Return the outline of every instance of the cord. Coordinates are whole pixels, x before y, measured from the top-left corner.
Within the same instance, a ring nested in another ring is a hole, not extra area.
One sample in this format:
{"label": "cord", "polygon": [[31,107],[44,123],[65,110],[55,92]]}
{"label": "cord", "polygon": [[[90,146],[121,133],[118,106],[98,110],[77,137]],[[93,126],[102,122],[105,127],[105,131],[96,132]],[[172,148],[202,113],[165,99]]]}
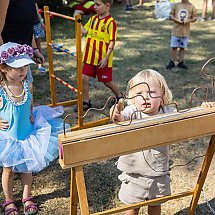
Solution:
{"label": "cord", "polygon": [[167,170],[161,171],[159,171],[153,168],[148,162],[145,157],[144,151],[142,151],[143,157],[148,166],[155,172],[166,172],[170,171],[174,168],[177,167],[181,167],[186,166],[192,162],[196,159],[206,156],[204,155],[206,154],[198,156],[195,157],[185,164],[181,164],[175,165],[171,167]]}

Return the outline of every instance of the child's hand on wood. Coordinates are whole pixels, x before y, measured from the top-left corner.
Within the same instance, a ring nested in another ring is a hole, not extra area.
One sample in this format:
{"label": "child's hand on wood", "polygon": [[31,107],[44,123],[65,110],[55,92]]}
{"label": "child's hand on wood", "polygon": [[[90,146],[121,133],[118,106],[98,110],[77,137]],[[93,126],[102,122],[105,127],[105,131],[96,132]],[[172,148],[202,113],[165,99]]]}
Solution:
{"label": "child's hand on wood", "polygon": [[201,107],[206,108],[211,108],[215,107],[215,102],[210,102],[206,101],[202,103],[201,106]]}
{"label": "child's hand on wood", "polygon": [[9,125],[8,121],[4,120],[1,118],[0,119],[0,128],[1,130],[5,130],[8,129]]}
{"label": "child's hand on wood", "polygon": [[121,113],[122,109],[123,111],[124,105],[123,99],[120,99],[118,103],[118,104],[112,106],[110,110],[110,117],[113,122],[120,122],[125,120],[123,115]]}

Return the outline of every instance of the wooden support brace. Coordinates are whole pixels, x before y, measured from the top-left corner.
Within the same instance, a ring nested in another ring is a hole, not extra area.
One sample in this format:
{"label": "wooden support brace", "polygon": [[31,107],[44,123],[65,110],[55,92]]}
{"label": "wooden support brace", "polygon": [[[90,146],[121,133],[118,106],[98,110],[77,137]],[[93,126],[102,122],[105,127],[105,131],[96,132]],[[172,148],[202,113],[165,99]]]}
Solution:
{"label": "wooden support brace", "polygon": [[215,148],[215,136],[214,134],[211,138],[203,164],[199,176],[194,192],[191,202],[189,210],[189,215],[194,215],[197,204],[203,187],[208,171],[214,154]]}

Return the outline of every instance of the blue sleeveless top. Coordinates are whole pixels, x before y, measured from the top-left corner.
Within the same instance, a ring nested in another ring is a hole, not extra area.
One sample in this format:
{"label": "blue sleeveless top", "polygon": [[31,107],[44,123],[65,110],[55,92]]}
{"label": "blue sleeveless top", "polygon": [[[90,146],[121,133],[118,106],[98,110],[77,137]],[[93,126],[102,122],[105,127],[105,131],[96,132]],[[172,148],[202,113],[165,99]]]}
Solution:
{"label": "blue sleeveless top", "polygon": [[24,83],[24,93],[25,91],[24,97],[22,101],[17,103],[11,100],[11,99],[5,90],[1,85],[0,88],[0,95],[2,99],[2,107],[0,107],[0,118],[1,118],[8,121],[9,125],[9,127],[6,131],[2,131],[2,133],[4,133],[10,137],[14,138],[18,140],[24,140],[32,131],[34,126],[33,125],[30,121],[31,107],[31,102],[32,96],[29,90],[28,83],[26,80]]}

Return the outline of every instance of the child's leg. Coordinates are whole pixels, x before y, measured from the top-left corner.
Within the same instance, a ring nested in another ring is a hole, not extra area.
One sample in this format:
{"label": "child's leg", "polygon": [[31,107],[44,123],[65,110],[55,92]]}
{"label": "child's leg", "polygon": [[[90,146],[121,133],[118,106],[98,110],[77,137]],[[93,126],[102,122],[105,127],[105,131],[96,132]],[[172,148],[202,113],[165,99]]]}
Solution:
{"label": "child's leg", "polygon": [[175,62],[176,58],[177,51],[177,47],[175,48],[176,47],[172,47],[170,53],[170,57],[173,62]]}
{"label": "child's leg", "polygon": [[[21,173],[21,179],[23,190],[23,199],[26,199],[31,196],[31,188],[33,180],[33,178],[32,173]],[[24,203],[25,207],[32,205],[34,205],[34,202],[32,200],[28,200]],[[31,212],[38,211],[38,210],[37,206],[33,206],[31,207],[26,211]]]}
{"label": "child's leg", "polygon": [[119,89],[116,84],[111,81],[109,82],[104,82],[104,85],[108,87],[116,96],[118,98],[122,96],[122,95],[119,90]]}
{"label": "child's leg", "polygon": [[202,9],[202,18],[205,18],[206,16],[207,10],[208,0],[203,0]]}
{"label": "child's leg", "polygon": [[212,18],[215,18],[215,0],[212,0]]}
{"label": "child's leg", "polygon": [[90,77],[83,74],[82,76],[83,86],[83,101],[85,102],[89,102],[89,79]]}
{"label": "child's leg", "polygon": [[161,213],[161,205],[154,206],[150,206],[149,204],[148,209],[148,215],[160,215]]}
{"label": "child's leg", "polygon": [[182,62],[184,60],[185,50],[185,49],[180,47],[179,52],[179,62]]}
{"label": "child's leg", "polygon": [[11,168],[3,168],[2,179],[2,186],[6,201],[8,200],[12,200],[13,198],[13,188],[14,174],[16,173],[12,172]]}
{"label": "child's leg", "polygon": [[33,180],[33,178],[32,173],[21,173],[21,179],[23,190],[23,199],[24,199],[30,196],[31,194],[31,188]]}
{"label": "child's leg", "polygon": [[[2,177],[2,188],[5,196],[5,200],[6,202],[10,200],[13,200],[13,185],[14,177],[15,173],[13,172],[12,172],[11,168],[3,168]],[[12,203],[5,207],[6,209],[11,208],[17,207]],[[12,213],[12,215],[17,214],[17,212],[13,212],[15,213]]]}
{"label": "child's leg", "polygon": [[139,211],[139,208],[135,209],[132,209],[125,212],[124,215],[138,215]]}
{"label": "child's leg", "polygon": [[139,8],[143,7],[144,1],[145,0],[139,0],[139,3],[133,6],[135,8]]}

